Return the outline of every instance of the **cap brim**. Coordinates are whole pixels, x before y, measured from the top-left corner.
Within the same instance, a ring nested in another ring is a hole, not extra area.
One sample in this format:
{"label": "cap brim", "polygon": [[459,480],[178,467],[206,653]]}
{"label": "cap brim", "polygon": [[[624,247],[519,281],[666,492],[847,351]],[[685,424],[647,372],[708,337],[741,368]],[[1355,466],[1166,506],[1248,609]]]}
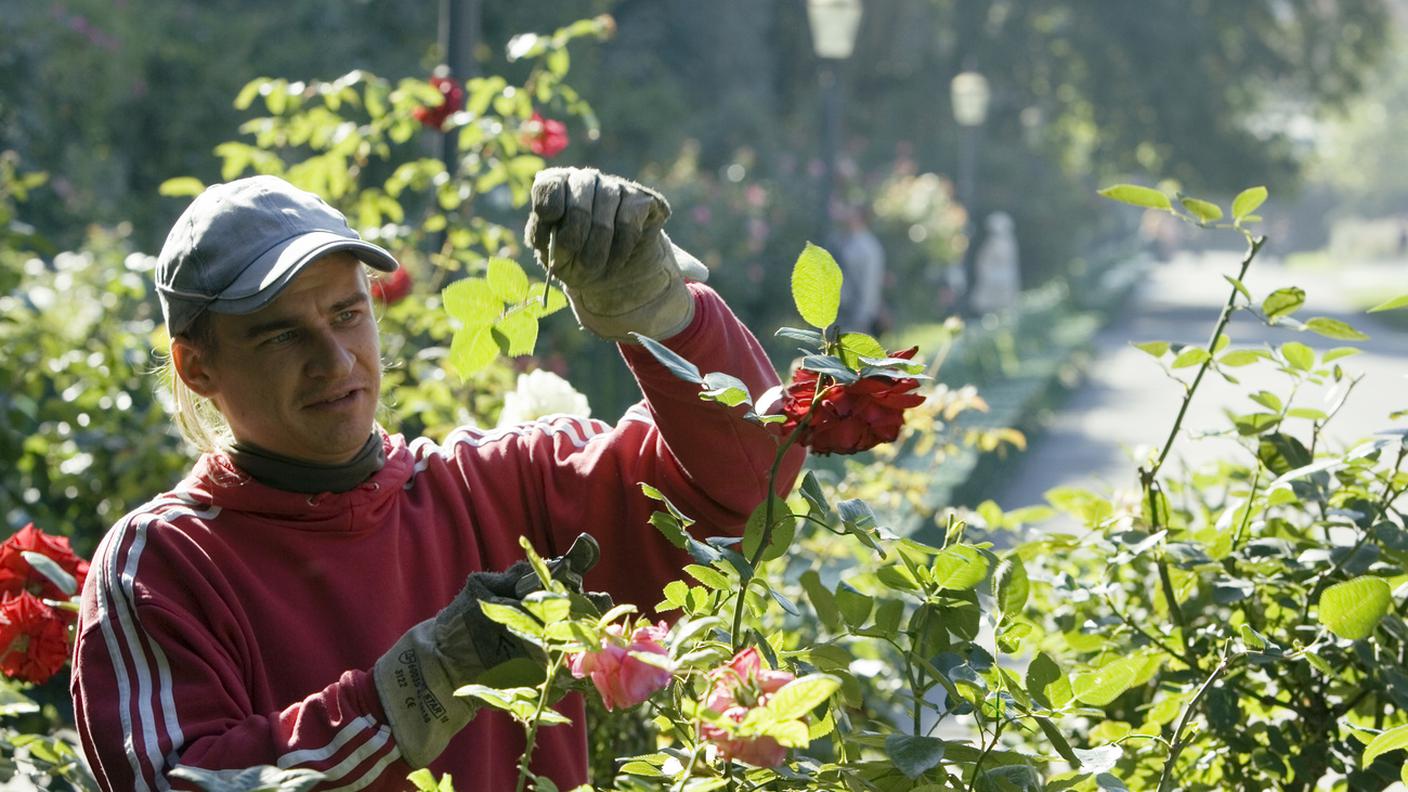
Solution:
{"label": "cap brim", "polygon": [[248,267],[241,276],[205,308],[211,311],[230,314],[248,314],[263,308],[275,299],[290,282],[308,265],[332,253],[345,251],[350,253],[372,268],[385,272],[395,271],[400,265],[390,253],[374,244],[325,231],[313,231],[296,237],[267,251]]}

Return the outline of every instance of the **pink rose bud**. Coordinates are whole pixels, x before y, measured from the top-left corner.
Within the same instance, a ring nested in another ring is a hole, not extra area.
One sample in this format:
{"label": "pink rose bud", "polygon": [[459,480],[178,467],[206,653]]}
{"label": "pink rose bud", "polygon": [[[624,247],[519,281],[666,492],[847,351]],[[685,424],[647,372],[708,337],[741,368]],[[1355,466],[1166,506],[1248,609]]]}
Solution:
{"label": "pink rose bud", "polygon": [[[753,708],[765,706],[773,694],[795,678],[790,672],[762,668],[761,659],[756,648],[750,647],[739,653],[725,666],[711,673],[714,683],[706,704],[708,709],[736,723],[742,723]],[[775,767],[785,762],[788,749],[770,737],[731,737],[725,729],[711,723],[702,723],[701,734],[717,746],[723,758],[745,762],[760,767]]]}
{"label": "pink rose bud", "polygon": [[589,677],[600,694],[607,709],[628,708],[638,705],[669,685],[672,678],[670,670],[639,659],[635,654],[648,654],[669,657],[661,643],[668,631],[664,621],[656,625],[646,625],[635,630],[628,643],[622,636],[623,628],[615,624],[609,626],[600,650],[584,652],[572,657],[570,669],[575,678]]}

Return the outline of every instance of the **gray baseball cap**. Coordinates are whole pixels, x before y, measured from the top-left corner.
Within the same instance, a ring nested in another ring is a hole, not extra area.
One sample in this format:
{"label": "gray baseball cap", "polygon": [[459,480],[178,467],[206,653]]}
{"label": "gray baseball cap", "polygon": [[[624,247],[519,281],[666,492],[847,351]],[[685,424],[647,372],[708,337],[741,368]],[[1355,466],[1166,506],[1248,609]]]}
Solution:
{"label": "gray baseball cap", "polygon": [[168,331],[173,337],[185,331],[203,310],[232,314],[250,314],[268,305],[309,264],[331,253],[346,250],[374,269],[390,273],[400,265],[389,252],[360,238],[342,214],[315,195],[274,176],[261,175],[211,186],[198,195],[173,226],[160,253],[156,271],[157,289]]}

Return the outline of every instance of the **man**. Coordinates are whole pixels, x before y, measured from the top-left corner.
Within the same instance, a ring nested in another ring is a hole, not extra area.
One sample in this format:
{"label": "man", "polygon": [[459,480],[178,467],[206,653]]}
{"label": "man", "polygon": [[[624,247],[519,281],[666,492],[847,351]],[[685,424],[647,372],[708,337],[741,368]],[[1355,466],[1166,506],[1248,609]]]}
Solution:
{"label": "man", "polygon": [[[340,215],[315,197],[270,176],[210,187],[178,219],[158,260],[158,289],[172,342],[170,359],[183,387],[211,403],[228,426],[230,441],[204,454],[186,480],[115,524],[97,552],[83,598],[72,685],[78,731],[104,789],[166,789],[177,766],[218,771],[266,765],[317,770],[327,777],[318,789],[400,790],[413,767],[453,773],[461,791],[512,789],[523,731],[497,710],[478,711],[451,692],[525,648],[481,614],[479,600],[512,601],[522,590],[521,535],[546,556],[560,555],[580,531],[595,534],[604,551],[586,586],[647,607],[686,560],[647,524],[652,507],[636,483],[651,482],[709,529],[735,529],[762,498],[775,443],[762,429],[697,398],[697,387],[674,378],[629,337],[632,331],[655,337],[705,369],[728,371],[760,393],[777,379],[759,345],[711,290],[682,276],[702,269],[661,231],[670,210],[660,196],[637,184],[588,170],[552,169],[536,178],[526,239],[564,285],[580,324],[615,341],[647,398],[616,425],[567,417],[488,432],[462,428],[440,443],[388,435],[372,422],[380,381],[379,345],[363,265],[390,272],[398,265],[388,252],[359,239]],[[566,789],[586,781],[583,703],[573,695],[560,705],[574,724],[540,731],[534,766]]]}

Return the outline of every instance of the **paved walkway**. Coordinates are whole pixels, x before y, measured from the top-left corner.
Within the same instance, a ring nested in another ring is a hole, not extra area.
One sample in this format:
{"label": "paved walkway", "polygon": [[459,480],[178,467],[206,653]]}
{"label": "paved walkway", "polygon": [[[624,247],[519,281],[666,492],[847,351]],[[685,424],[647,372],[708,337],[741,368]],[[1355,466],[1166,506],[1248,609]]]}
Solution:
{"label": "paved walkway", "polygon": [[[1009,460],[1006,480],[989,493],[1005,510],[1043,503],[1043,492],[1058,485],[1082,485],[1104,494],[1137,487],[1134,454],[1164,442],[1175,416],[1182,392],[1149,356],[1130,344],[1153,340],[1205,344],[1229,289],[1221,274],[1235,276],[1239,258],[1231,252],[1182,256],[1154,268],[1123,317],[1097,335],[1087,378],[1058,407],[1024,456]],[[1388,413],[1408,408],[1408,336],[1357,310],[1364,300],[1386,299],[1408,292],[1408,262],[1351,265],[1332,270],[1287,269],[1273,259],[1255,261],[1244,282],[1258,300],[1273,289],[1296,284],[1307,291],[1307,302],[1295,317],[1327,316],[1346,321],[1372,337],[1361,344],[1364,353],[1340,361],[1347,375],[1364,374],[1346,406],[1326,430],[1333,443],[1350,444],[1384,429],[1408,427],[1408,419],[1389,420]],[[1264,363],[1232,370],[1243,384],[1235,387],[1210,371],[1197,393],[1169,463],[1196,464],[1239,453],[1229,439],[1197,438],[1200,433],[1227,428],[1226,406],[1244,413],[1261,409],[1242,394],[1266,388],[1284,399],[1290,380]],[[1266,327],[1252,316],[1239,312],[1228,326],[1233,348],[1296,340],[1320,351],[1348,344],[1305,332]],[[1337,390],[1329,386],[1304,389],[1296,398],[1296,405],[1324,409],[1337,398]],[[1291,420],[1291,431],[1308,431],[1309,421]],[[1190,379],[1196,367],[1181,371]]]}

